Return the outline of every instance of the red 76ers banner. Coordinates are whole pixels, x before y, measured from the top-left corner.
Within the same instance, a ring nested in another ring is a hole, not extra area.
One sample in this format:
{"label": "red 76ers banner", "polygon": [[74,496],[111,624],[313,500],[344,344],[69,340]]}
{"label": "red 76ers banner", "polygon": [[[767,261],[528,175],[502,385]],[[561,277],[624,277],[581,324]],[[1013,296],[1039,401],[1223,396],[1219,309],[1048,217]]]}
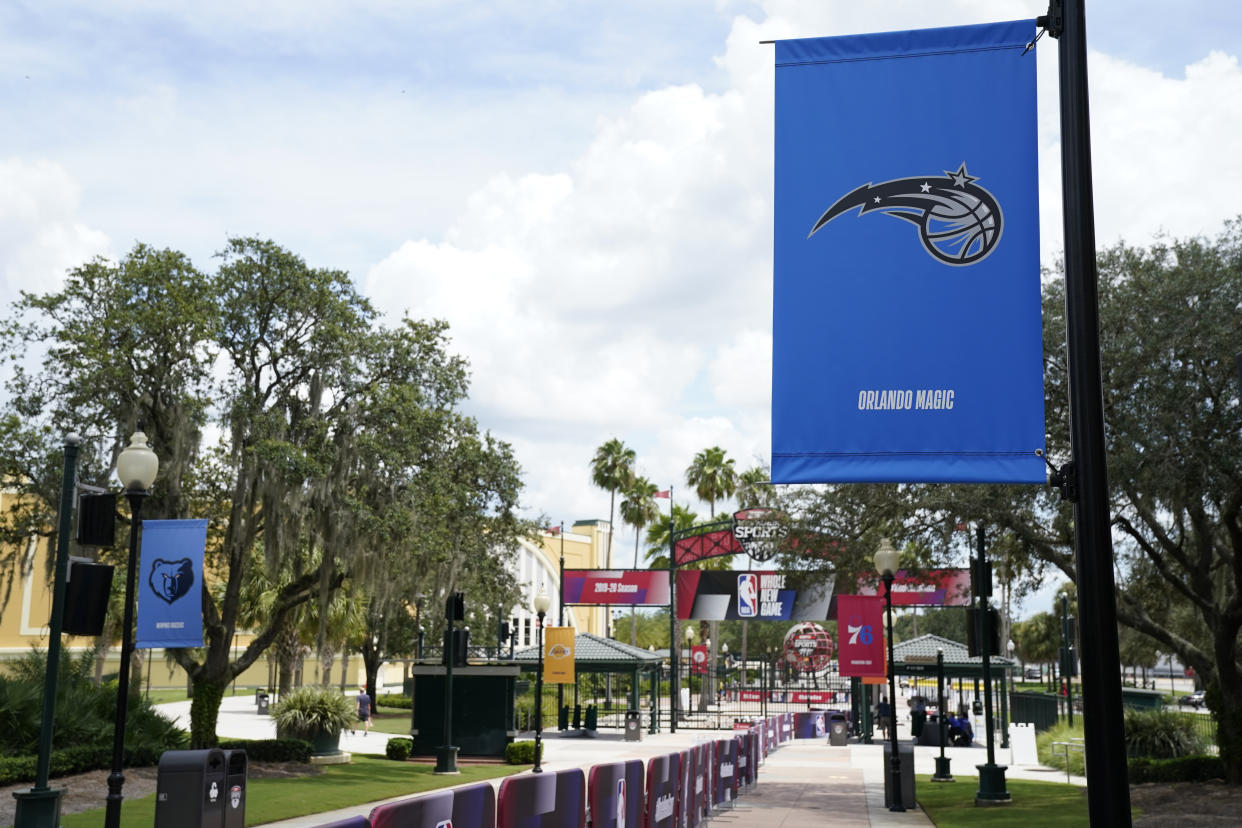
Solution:
{"label": "red 76ers banner", "polygon": [[839,674],[844,677],[881,677],[885,675],[885,653],[882,629],[882,600],[875,596],[856,596],[838,595],[837,599],[838,615],[838,656]]}

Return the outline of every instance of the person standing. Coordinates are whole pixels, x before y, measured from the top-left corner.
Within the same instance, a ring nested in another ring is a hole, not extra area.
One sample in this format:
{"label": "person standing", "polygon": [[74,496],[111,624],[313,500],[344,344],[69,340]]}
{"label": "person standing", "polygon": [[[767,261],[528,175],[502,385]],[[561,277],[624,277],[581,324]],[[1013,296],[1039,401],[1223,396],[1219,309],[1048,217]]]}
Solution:
{"label": "person standing", "polygon": [[[356,699],[358,720],[362,723],[364,731],[364,736],[366,736],[370,729],[372,717],[372,701],[366,690],[366,686],[360,686]],[[351,730],[351,734],[355,731]]]}

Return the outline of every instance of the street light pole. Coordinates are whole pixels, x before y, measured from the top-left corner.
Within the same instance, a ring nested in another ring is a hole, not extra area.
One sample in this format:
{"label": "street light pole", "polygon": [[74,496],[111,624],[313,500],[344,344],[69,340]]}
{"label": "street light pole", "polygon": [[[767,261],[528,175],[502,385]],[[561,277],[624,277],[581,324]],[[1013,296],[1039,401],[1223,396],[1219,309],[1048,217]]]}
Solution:
{"label": "street light pole", "polygon": [[931,778],[932,782],[950,782],[955,781],[950,770],[950,760],[946,758],[945,751],[947,736],[947,718],[945,708],[944,683],[944,654],[942,648],[937,648],[937,681],[938,697],[937,701],[939,732],[940,754],[937,758],[935,774]]}
{"label": "street light pole", "polygon": [[536,707],[535,726],[535,762],[532,772],[539,773],[543,771],[541,763],[542,757],[543,700],[544,646],[544,621],[551,602],[550,596],[546,592],[542,585],[540,591],[534,599],[534,606],[537,616],[538,671],[536,677],[535,703]]}
{"label": "street light pole", "polygon": [[134,647],[133,636],[134,594],[139,557],[141,517],[142,505],[158,473],[158,458],[148,445],[145,433],[140,428],[131,437],[130,444],[121,452],[117,462],[117,474],[125,489],[131,512],[131,521],[122,626],[122,644],[114,725],[112,766],[107,781],[108,792],[106,799],[105,828],[120,828],[122,800],[125,730],[127,716],[130,664]]}
{"label": "street light pole", "polygon": [[883,538],[875,554],[875,564],[882,577],[885,589],[888,634],[887,638],[890,709],[889,731],[890,739],[890,799],[889,810],[893,812],[902,812],[906,810],[902,801],[901,780],[901,760],[898,750],[898,741],[896,731],[897,716],[895,666],[892,613],[892,586],[899,559],[898,553],[892,546],[888,538]]}
{"label": "street light pole", "polygon": [[49,788],[50,763],[65,598],[76,474],[76,464],[81,438],[76,434],[67,434],[64,443],[61,499],[57,536],[57,548],[53,581],[53,595],[41,722],[35,784],[30,790],[13,793],[16,799],[15,827],[20,828],[58,828],[60,820],[61,799],[65,788]]}

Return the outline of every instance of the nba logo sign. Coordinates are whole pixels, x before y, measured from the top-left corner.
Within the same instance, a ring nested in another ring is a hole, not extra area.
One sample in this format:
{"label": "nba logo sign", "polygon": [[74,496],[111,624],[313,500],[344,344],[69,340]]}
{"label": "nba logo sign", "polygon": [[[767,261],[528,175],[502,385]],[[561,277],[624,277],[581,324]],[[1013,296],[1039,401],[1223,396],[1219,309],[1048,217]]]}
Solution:
{"label": "nba logo sign", "polygon": [[616,828],[625,828],[626,822],[626,780],[623,778],[618,780],[617,785],[616,810]]}
{"label": "nba logo sign", "polygon": [[451,819],[448,819],[440,821],[436,824],[436,828],[453,828],[453,824]]}
{"label": "nba logo sign", "polygon": [[752,573],[738,575],[738,616],[742,618],[756,617],[759,613],[758,594],[758,576]]}

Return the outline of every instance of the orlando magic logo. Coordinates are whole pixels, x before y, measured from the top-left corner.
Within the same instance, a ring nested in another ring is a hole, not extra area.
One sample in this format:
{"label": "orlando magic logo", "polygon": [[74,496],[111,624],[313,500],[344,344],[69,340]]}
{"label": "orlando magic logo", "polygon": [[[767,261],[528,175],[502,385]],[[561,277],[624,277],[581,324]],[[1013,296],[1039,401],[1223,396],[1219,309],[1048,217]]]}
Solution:
{"label": "orlando magic logo", "polygon": [[194,574],[192,561],[187,557],[176,561],[155,560],[150,571],[148,581],[155,595],[170,604],[187,594],[194,583]]}
{"label": "orlando magic logo", "polygon": [[864,185],[842,197],[826,210],[811,229],[808,239],[833,219],[857,207],[859,215],[877,211],[918,226],[920,239],[926,251],[940,262],[956,266],[975,264],[988,256],[1000,242],[1003,226],[1002,212],[998,202],[990,192],[974,183],[979,178],[969,175],[963,162],[956,172],[946,171],[944,176],[911,177]]}

